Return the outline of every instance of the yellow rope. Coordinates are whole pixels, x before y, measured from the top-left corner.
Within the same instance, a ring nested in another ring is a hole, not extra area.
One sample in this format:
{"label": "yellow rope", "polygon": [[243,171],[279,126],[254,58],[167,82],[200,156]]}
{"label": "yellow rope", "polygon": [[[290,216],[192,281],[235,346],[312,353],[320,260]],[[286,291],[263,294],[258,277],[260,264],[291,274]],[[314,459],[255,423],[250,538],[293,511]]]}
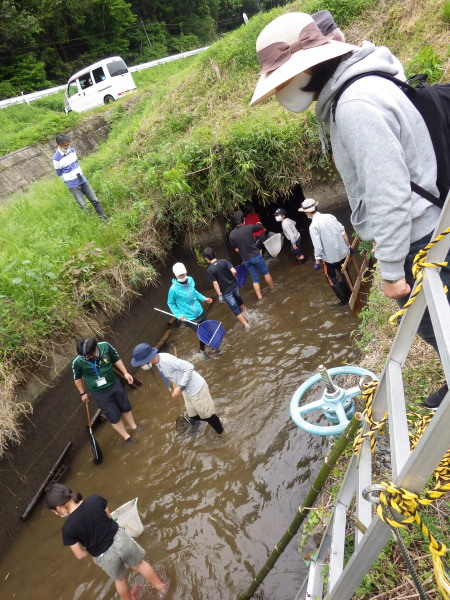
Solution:
{"label": "yellow rope", "polygon": [[[402,527],[415,522],[420,528],[423,534],[430,542],[429,548],[432,556],[434,574],[437,585],[445,600],[450,600],[450,578],[445,569],[442,558],[448,549],[442,542],[436,540],[424,523],[417,509],[420,505],[427,506],[450,490],[450,448],[434,471],[435,487],[424,494],[422,498],[406,489],[397,487],[392,482],[388,484],[383,481],[382,485],[386,488],[386,492],[380,492],[380,504],[377,510],[379,517],[393,527]],[[363,426],[354,441],[354,454],[358,454],[365,439],[370,439],[371,451],[375,449],[377,432],[383,433],[383,428],[387,419],[387,412],[381,422],[374,422],[373,417],[373,400],[379,381],[372,381],[363,386],[361,394],[366,403],[364,414],[365,422],[370,427],[367,432]],[[413,413],[407,416],[415,418],[416,432],[410,434],[412,450],[417,445],[431,419],[430,415],[425,416]],[[389,506],[404,517],[400,522],[391,520],[383,510],[383,505]]]}
{"label": "yellow rope", "polygon": [[[417,296],[422,288],[423,270],[425,267],[434,268],[444,267],[448,265],[447,261],[436,263],[432,263],[426,262],[426,258],[428,251],[448,234],[450,233],[450,227],[449,227],[431,241],[422,249],[418,252],[413,261],[412,274],[414,278],[417,282],[417,286],[402,309],[398,311],[389,318],[389,322],[394,325],[397,324],[399,318],[402,316],[415,300]],[[443,283],[445,293],[448,293],[448,288]]]}
{"label": "yellow rope", "polygon": [[[433,566],[434,574],[437,585],[445,600],[450,600],[450,579],[443,562],[442,558],[447,551],[446,546],[440,541],[436,540],[424,523],[417,509],[419,505],[427,505],[450,490],[450,482],[439,489],[435,488],[434,490],[427,492],[424,498],[420,498],[417,494],[396,486],[392,482],[388,484],[383,481],[382,485],[386,488],[386,492],[380,492],[380,504],[377,509],[378,517],[393,527],[401,528],[407,525],[415,522],[419,527],[424,535],[430,542],[429,549],[432,555]],[[390,519],[383,510],[383,505],[389,506],[404,517],[400,522]]]}
{"label": "yellow rope", "polygon": [[379,382],[372,380],[371,382],[364,384],[361,394],[362,398],[365,402],[365,408],[363,414],[364,420],[364,424],[360,429],[354,441],[353,448],[354,454],[358,455],[364,440],[369,439],[372,453],[374,452],[376,444],[376,433],[379,432],[381,436],[383,433],[383,428],[387,420],[387,411],[380,422],[375,422],[373,418],[373,399]]}

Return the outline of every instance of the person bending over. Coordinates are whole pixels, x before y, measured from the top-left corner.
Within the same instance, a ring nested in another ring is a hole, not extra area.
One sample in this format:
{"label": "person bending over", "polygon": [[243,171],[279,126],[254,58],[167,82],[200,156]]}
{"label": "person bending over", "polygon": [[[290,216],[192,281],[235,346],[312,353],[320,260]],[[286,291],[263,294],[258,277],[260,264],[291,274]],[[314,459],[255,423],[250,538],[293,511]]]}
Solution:
{"label": "person bending over", "polygon": [[116,589],[122,600],[132,600],[131,592],[126,577],[126,572],[128,567],[141,574],[163,598],[168,588],[167,584],[160,579],[154,569],[144,558],[145,553],[142,547],[125,532],[112,518],[107,505],[107,500],[101,496],[93,494],[84,499],[80,493],[74,493],[66,486],[56,482],[50,486],[46,492],[45,501],[47,508],[60,517],[66,517],[62,529],[63,546],[69,546],[76,558],[80,560],[91,556],[95,564],[104,570],[114,580]]}

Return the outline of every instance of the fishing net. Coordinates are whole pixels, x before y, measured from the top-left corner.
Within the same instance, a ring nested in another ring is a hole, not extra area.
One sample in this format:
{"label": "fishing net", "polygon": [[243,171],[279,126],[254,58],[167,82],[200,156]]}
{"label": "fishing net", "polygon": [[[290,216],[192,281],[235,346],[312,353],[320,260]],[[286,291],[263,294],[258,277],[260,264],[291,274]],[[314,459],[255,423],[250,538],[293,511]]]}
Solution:
{"label": "fishing net", "polygon": [[276,258],[280,252],[283,246],[284,238],[282,234],[278,233],[269,232],[269,236],[267,240],[263,242],[266,249],[273,258]]}
{"label": "fishing net", "polygon": [[242,264],[238,265],[234,267],[236,271],[236,278],[238,287],[241,288],[245,286],[246,280],[247,271],[246,267],[243,262]]}
{"label": "fishing net", "polygon": [[181,415],[177,417],[176,422],[176,431],[179,432],[187,432],[188,430],[195,429],[200,423],[200,421],[192,419],[183,415]]}
{"label": "fishing net", "polygon": [[198,336],[201,341],[205,344],[210,346],[214,351],[219,349],[226,332],[224,328],[220,322],[213,320],[207,320],[199,324],[197,331]]}

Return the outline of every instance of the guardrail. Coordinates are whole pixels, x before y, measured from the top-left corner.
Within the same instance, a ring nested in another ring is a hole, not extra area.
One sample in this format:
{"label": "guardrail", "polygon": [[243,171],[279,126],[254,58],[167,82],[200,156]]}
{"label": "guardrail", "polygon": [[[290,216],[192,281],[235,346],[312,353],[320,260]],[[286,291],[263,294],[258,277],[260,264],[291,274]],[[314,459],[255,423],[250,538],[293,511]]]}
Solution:
{"label": "guardrail", "polygon": [[[31,93],[0,101],[0,108],[4,108],[16,104],[29,103],[37,99],[45,97],[65,89],[67,84]],[[133,73],[176,60],[188,57],[199,53],[209,48],[208,46],[202,48],[189,51],[166,57],[138,65],[129,67],[129,71]]]}

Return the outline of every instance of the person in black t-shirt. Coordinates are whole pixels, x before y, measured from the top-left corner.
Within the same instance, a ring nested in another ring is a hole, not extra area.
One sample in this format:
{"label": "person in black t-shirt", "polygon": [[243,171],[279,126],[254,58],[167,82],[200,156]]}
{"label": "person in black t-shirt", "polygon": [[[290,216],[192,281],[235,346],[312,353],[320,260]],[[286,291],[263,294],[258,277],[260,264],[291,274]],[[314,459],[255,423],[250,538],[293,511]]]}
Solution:
{"label": "person in black t-shirt", "polygon": [[126,577],[126,571],[129,567],[143,575],[156,590],[163,593],[168,589],[168,585],[161,580],[151,565],[143,559],[144,555],[144,550],[138,543],[126,534],[124,530],[112,518],[107,505],[107,500],[98,495],[94,494],[83,500],[82,495],[78,493],[73,493],[66,485],[55,483],[50,486],[46,493],[45,500],[47,508],[51,510],[60,517],[67,517],[62,529],[63,544],[70,547],[76,558],[81,559],[92,556],[95,563],[99,566],[111,577],[115,580],[116,589],[122,600],[131,600],[131,593]]}
{"label": "person in black t-shirt", "polygon": [[206,247],[202,253],[204,258],[210,265],[207,270],[208,280],[212,282],[215,290],[219,297],[219,301],[227,303],[235,316],[244,326],[247,331],[250,327],[245,318],[246,308],[240,295],[236,280],[236,271],[226,259],[217,259],[215,254],[212,248]]}
{"label": "person in black t-shirt", "polygon": [[260,281],[259,272],[263,275],[271,290],[275,288],[273,281],[266,263],[261,255],[253,237],[253,233],[260,230],[260,225],[244,225],[244,213],[241,211],[236,211],[232,214],[235,227],[231,232],[229,237],[230,243],[240,255],[252,279],[254,290],[259,300],[263,299],[259,282]]}

